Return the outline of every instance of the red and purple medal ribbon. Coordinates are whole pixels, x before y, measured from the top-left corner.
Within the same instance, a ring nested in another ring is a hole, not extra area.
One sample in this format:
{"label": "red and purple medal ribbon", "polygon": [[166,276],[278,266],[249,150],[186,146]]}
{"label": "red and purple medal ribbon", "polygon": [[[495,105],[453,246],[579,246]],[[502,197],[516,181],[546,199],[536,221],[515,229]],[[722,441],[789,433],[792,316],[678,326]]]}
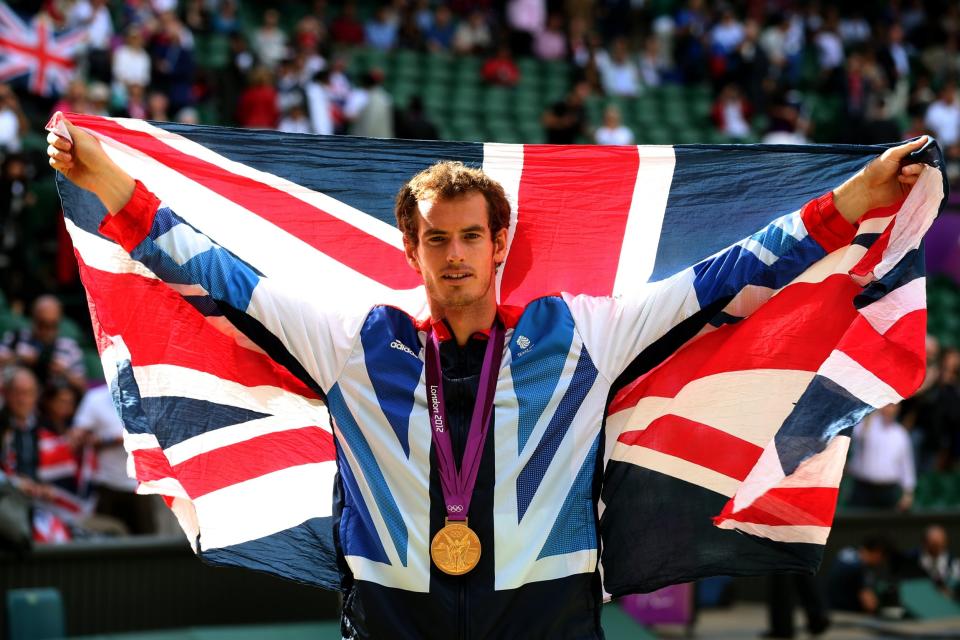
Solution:
{"label": "red and purple medal ribbon", "polygon": [[426,376],[428,408],[446,510],[447,520],[462,521],[466,519],[492,414],[494,396],[506,331],[496,321],[490,332],[480,376],[480,380],[463,456],[459,469],[456,464],[444,404],[439,344],[435,331],[428,333],[426,355]]}

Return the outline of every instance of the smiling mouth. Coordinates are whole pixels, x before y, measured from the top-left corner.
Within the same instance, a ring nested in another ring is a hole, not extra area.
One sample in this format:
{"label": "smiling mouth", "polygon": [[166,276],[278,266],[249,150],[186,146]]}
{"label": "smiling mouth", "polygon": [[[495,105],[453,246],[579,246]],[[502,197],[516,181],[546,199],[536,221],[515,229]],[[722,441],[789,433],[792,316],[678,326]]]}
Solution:
{"label": "smiling mouth", "polygon": [[469,273],[449,273],[442,275],[442,279],[447,280],[454,281],[458,281],[463,280],[473,275]]}

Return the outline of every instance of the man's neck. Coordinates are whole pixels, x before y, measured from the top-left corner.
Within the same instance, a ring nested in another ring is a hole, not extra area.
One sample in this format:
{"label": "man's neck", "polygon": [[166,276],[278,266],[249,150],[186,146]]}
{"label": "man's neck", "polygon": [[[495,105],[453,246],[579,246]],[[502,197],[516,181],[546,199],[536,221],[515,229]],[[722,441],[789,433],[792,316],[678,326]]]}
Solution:
{"label": "man's neck", "polygon": [[431,304],[431,314],[434,320],[446,320],[458,345],[464,346],[475,333],[490,329],[496,317],[497,307],[495,300],[490,299],[465,307],[435,307]]}

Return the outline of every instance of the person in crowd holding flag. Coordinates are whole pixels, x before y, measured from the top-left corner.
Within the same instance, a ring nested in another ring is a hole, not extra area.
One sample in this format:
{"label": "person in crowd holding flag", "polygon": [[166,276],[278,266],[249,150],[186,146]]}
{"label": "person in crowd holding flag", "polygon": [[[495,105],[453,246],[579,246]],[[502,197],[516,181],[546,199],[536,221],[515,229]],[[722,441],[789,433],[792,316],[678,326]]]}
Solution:
{"label": "person in crowd holding flag", "polygon": [[[407,262],[423,278],[426,312],[417,318],[393,306],[344,300],[339,308],[323,308],[326,299],[309,299],[262,274],[187,223],[106,155],[92,135],[63,119],[49,136],[49,163],[77,186],[94,192],[109,212],[99,229],[165,281],[199,286],[269,351],[289,354],[288,365],[320,393],[333,419],[337,451],[334,521],[339,587],[344,592],[343,635],[352,638],[405,637],[599,638],[602,591],[598,562],[604,419],[615,381],[640,359],[665,348],[664,336],[682,324],[685,339],[671,345],[674,350],[705,327],[727,299],[758,277],[796,277],[819,259],[853,241],[856,222],[868,211],[902,201],[924,170],[920,163],[901,164],[925,139],[891,148],[845,183],[750,237],[765,253],[762,261],[735,246],[696,265],[697,291],[689,271],[647,286],[631,299],[563,294],[536,298],[522,308],[498,305],[495,281],[507,254],[511,208],[502,186],[483,171],[450,161],[439,162],[413,177],[396,196],[395,211]],[[292,537],[274,538],[277,545],[312,548],[304,528]],[[766,569],[797,568],[786,556]]]}

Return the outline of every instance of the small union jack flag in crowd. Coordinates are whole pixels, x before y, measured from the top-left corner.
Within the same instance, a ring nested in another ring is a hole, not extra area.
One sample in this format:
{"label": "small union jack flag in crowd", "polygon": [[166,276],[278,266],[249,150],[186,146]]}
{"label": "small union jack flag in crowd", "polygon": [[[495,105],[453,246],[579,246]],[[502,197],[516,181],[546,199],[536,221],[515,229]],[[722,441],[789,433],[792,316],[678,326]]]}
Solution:
{"label": "small union jack flag in crowd", "polygon": [[58,33],[50,18],[44,14],[37,14],[27,23],[5,3],[0,2],[0,82],[9,82],[16,79],[25,78],[30,93],[48,96],[62,92],[73,75],[75,66],[73,57],[86,40],[86,29],[74,29]]}

